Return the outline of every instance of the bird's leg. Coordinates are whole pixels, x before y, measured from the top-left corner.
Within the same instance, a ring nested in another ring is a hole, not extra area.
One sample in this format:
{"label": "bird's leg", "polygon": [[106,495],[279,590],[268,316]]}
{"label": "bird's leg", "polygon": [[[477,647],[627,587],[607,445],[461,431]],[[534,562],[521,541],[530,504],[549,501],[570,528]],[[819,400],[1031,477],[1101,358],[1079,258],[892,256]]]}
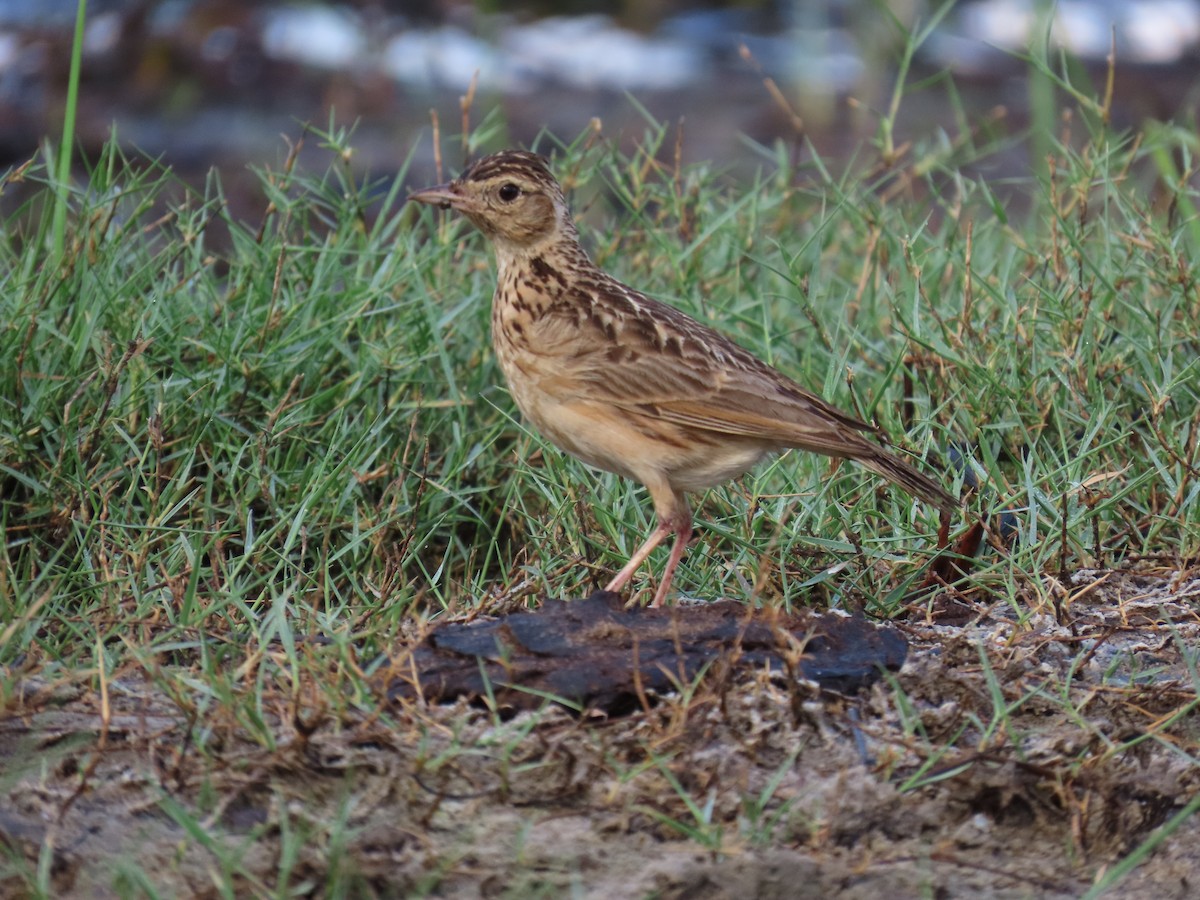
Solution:
{"label": "bird's leg", "polygon": [[661,522],[647,539],[631,557],[629,561],[605,587],[605,591],[617,592],[628,582],[635,571],[649,555],[667,536],[673,532],[673,528],[666,522]]}
{"label": "bird's leg", "polygon": [[684,495],[674,490],[665,476],[654,479],[644,479],[653,500],[658,519],[658,526],[632,556],[629,561],[605,588],[609,591],[617,591],[629,581],[635,571],[654,549],[669,535],[674,534],[676,539],[651,606],[660,606],[666,597],[675,571],[684,554],[692,532],[692,513]]}
{"label": "bird's leg", "polygon": [[677,523],[673,530],[676,535],[676,539],[663,572],[662,579],[650,607],[658,607],[662,605],[666,597],[672,581],[674,573],[685,552],[693,531],[689,515],[689,518]]}

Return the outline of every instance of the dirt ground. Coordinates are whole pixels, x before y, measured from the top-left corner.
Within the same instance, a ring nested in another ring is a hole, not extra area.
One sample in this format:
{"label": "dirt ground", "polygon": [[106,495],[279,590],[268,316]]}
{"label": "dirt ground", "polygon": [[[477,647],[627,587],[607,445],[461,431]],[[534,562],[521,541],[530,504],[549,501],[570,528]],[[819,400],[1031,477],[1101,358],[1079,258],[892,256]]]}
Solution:
{"label": "dirt ground", "polygon": [[[307,713],[260,723],[211,723],[135,676],[110,683],[108,719],[94,693],[21,684],[0,725],[0,895],[24,897],[41,860],[57,897],[221,896],[220,884],[232,884],[234,895],[517,897],[1077,897],[1135,851],[1140,861],[1105,897],[1184,898],[1200,892],[1200,819],[1178,815],[1200,791],[1197,659],[1200,642],[1200,575],[1086,571],[1029,585],[1024,627],[1009,605],[941,597],[895,624],[909,638],[908,660],[899,674],[849,698],[762,671],[699,681],[625,717],[580,716],[553,705],[505,718],[462,700],[447,706],[397,699],[388,717]],[[264,750],[263,728],[277,744]]]}

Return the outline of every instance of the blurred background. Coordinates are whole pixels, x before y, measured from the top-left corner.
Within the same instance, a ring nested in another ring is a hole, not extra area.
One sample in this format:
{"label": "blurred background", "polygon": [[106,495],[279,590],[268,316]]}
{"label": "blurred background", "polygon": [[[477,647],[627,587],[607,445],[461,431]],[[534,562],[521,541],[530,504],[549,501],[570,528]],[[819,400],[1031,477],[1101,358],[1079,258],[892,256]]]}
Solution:
{"label": "blurred background", "polygon": [[[1021,58],[1032,41],[1069,51],[1074,78],[1089,78],[1095,95],[1103,94],[1107,58],[1115,41],[1117,66],[1112,121],[1120,128],[1151,118],[1193,124],[1200,79],[1200,0],[961,0],[950,5],[919,0],[595,0],[526,2],[419,0],[308,3],[235,0],[92,0],[88,5],[78,137],[86,160],[116,128],[122,144],[164,162],[191,181],[216,165],[228,183],[249,163],[274,165],[288,152],[281,135],[298,138],[303,124],[355,126],[353,166],[380,177],[397,170],[411,152],[414,174],[432,171],[431,122],[436,115],[444,139],[462,132],[461,99],[478,79],[470,105],[471,123],[491,122],[490,145],[529,144],[544,129],[569,141],[598,117],[607,139],[631,145],[643,136],[649,118],[683,127],[683,159],[711,160],[736,171],[782,140],[799,155],[809,146],[824,155],[848,154],[874,136],[891,99],[905,47],[905,33],[927,31],[908,72],[896,139],[1003,119],[1006,133],[1017,134],[1029,120],[1028,64]],[[58,140],[77,0],[0,0],[0,167],[27,162],[46,135]],[[1028,167],[1029,152],[1017,145],[987,162],[1002,169]],[[455,172],[463,160],[447,153],[446,167]]]}

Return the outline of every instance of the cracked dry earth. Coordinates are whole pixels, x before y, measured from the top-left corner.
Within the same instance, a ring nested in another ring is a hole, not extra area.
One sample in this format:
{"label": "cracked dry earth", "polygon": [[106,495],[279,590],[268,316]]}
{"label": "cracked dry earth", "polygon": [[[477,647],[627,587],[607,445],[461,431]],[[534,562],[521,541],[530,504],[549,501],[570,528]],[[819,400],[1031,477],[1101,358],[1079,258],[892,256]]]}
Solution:
{"label": "cracked dry earth", "polygon": [[397,699],[385,715],[321,715],[312,709],[259,724],[206,721],[132,672],[110,682],[107,728],[97,695],[30,683],[12,691],[0,725],[0,894],[22,896],[42,858],[56,897],[218,896],[224,883],[238,896],[294,894],[363,896],[826,897],[1077,897],[1131,853],[1142,853],[1139,863],[1106,897],[1184,898],[1200,892],[1200,820],[1178,814],[1200,792],[1196,671],[1200,632],[1200,576],[1083,571],[1062,582],[1047,577],[1028,587],[1028,608],[1045,608],[1018,626],[1009,605],[935,601],[896,624],[910,640],[902,672],[850,698],[821,692],[764,670],[703,679],[623,718],[573,714],[554,705],[501,718],[462,699],[449,706]]}

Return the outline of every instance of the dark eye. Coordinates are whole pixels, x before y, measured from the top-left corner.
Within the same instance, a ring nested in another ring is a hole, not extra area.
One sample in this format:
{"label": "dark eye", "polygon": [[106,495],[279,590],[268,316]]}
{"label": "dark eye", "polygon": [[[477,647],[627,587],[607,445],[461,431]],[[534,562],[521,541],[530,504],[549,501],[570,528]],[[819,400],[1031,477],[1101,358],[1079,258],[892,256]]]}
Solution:
{"label": "dark eye", "polygon": [[510,182],[504,184],[499,188],[498,195],[501,201],[508,203],[514,201],[521,193],[520,187]]}

